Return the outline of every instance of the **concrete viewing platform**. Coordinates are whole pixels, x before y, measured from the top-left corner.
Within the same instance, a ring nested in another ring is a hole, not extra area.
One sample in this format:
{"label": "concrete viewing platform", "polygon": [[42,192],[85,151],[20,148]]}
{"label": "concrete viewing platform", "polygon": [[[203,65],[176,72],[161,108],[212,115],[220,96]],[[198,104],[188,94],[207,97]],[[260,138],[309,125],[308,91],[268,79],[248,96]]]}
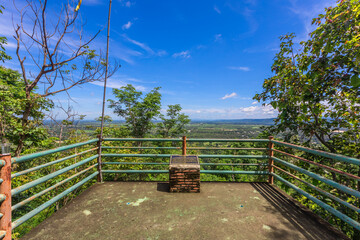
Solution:
{"label": "concrete viewing platform", "polygon": [[349,239],[341,233],[298,204],[276,188],[266,183],[241,183],[201,182],[201,193],[169,193],[167,183],[145,182],[107,182],[100,184],[96,184],[86,190],[64,207],[40,224],[21,239],[47,240],[114,239],[192,239],[255,239],[260,240],[264,239],[299,240],[303,239],[322,240]]}

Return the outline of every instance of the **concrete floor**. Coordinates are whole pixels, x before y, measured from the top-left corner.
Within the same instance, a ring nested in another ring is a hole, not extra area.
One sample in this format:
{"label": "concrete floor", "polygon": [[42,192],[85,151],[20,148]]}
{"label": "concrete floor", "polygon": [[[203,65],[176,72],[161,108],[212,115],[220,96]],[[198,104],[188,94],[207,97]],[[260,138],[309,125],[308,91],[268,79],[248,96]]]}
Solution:
{"label": "concrete floor", "polygon": [[167,193],[167,183],[143,182],[108,182],[101,184],[96,184],[88,189],[59,211],[47,219],[21,239],[47,240],[112,239],[242,239],[257,240],[268,239],[295,240],[308,239],[319,240],[346,239],[346,237],[295,204],[276,189],[265,183],[201,183],[201,193]]}

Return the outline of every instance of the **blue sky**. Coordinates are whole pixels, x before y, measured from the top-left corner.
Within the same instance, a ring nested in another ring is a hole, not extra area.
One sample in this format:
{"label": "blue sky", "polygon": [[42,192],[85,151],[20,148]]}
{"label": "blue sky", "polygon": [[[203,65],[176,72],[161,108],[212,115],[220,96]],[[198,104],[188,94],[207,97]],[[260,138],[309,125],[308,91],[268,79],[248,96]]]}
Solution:
{"label": "blue sky", "polygon": [[[293,32],[298,36],[297,41],[306,40],[312,28],[310,20],[323,11],[325,7],[334,5],[336,1],[324,0],[225,0],[221,1],[203,0],[175,0],[141,1],[113,0],[113,7],[111,25],[110,58],[118,60],[122,66],[115,75],[110,78],[107,91],[107,98],[112,98],[111,87],[118,88],[129,83],[146,93],[155,87],[161,86],[163,110],[170,104],[181,104],[185,113],[189,114],[192,119],[229,119],[252,118],[268,118],[276,116],[276,112],[269,106],[262,106],[252,100],[253,95],[260,92],[264,79],[271,76],[270,66],[279,46],[278,36]],[[72,97],[70,103],[78,113],[87,115],[86,119],[93,119],[101,115],[102,83],[98,82],[72,89],[68,92]],[[106,26],[108,1],[96,0],[83,0],[80,10],[82,19],[86,21],[85,32],[90,35]],[[11,19],[16,22],[17,17],[11,0],[4,3],[6,9],[0,21],[1,34],[9,38],[8,52],[15,59],[3,65],[16,69],[20,69],[14,54],[15,44],[11,37],[13,33]],[[106,28],[94,42],[93,47],[105,49],[106,39]],[[68,94],[59,94],[53,100],[67,106]],[[59,5],[51,4],[50,11],[56,12]],[[110,109],[106,109],[106,114],[118,119]],[[64,116],[59,113],[58,119]]]}

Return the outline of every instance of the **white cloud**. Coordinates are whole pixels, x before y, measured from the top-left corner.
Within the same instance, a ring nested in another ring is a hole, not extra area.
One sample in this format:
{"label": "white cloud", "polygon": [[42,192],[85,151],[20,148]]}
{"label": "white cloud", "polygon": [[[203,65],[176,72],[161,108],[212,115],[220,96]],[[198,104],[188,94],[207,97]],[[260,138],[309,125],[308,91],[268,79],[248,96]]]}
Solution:
{"label": "white cloud", "polygon": [[6,45],[3,47],[8,48],[17,48],[17,43],[16,43],[9,41],[8,41]]}
{"label": "white cloud", "polygon": [[132,26],[133,23],[130,21],[127,22],[127,23],[122,26],[122,28],[123,30],[128,29]]}
{"label": "white cloud", "polygon": [[[127,85],[128,84],[127,81],[131,81],[130,79],[124,78],[121,79],[114,77],[110,78],[109,78],[107,82],[107,88],[120,88]],[[146,87],[141,85],[133,85],[137,90],[142,91],[146,91]],[[103,87],[104,86],[104,82],[91,82],[91,84]]]}
{"label": "white cloud", "polygon": [[277,116],[277,111],[273,109],[272,105],[267,105],[263,106],[254,106],[234,108],[214,108],[192,109],[184,109],[183,112],[190,115],[191,118],[196,118],[217,119],[230,119],[253,118],[257,119],[262,118],[272,118]]}
{"label": "white cloud", "polygon": [[214,9],[218,14],[221,14],[221,12],[215,4]]}
{"label": "white cloud", "polygon": [[246,71],[250,71],[250,68],[248,67],[243,66],[239,66],[235,67],[236,66],[231,66],[227,68],[233,70]]}
{"label": "white cloud", "polygon": [[312,25],[311,23],[313,18],[317,17],[320,14],[325,12],[325,8],[328,7],[332,6],[332,7],[336,6],[336,5],[338,1],[334,0],[320,0],[314,1],[314,3],[309,9],[308,5],[303,3],[303,1],[294,0],[290,0],[291,8],[290,6],[290,11],[299,16],[299,17],[303,23],[304,27],[304,32],[299,35],[298,36],[298,42],[305,41],[309,38],[309,33],[315,30],[316,26]]}
{"label": "white cloud", "polygon": [[124,0],[120,0],[118,1],[122,4],[121,5],[129,8],[130,7],[134,4],[133,2]]}
{"label": "white cloud", "polygon": [[213,41],[217,42],[222,40],[222,34],[216,34],[215,36],[215,40]]}
{"label": "white cloud", "polygon": [[220,99],[224,100],[230,98],[236,98],[237,96],[238,95],[234,92],[230,94],[227,94],[223,97]]}
{"label": "white cloud", "polygon": [[167,55],[167,52],[165,50],[161,50],[155,51],[144,43],[142,43],[133,39],[129,38],[126,34],[121,34],[122,37],[129,42],[139,47],[148,53],[148,54],[158,56],[163,56]]}
{"label": "white cloud", "polygon": [[253,104],[251,105],[254,105],[259,104],[257,103],[259,102],[255,101],[251,103]]}
{"label": "white cloud", "polygon": [[191,57],[190,52],[189,50],[185,50],[187,51],[183,51],[178,53],[174,53],[172,56],[172,57],[177,58],[182,58],[186,59]]}

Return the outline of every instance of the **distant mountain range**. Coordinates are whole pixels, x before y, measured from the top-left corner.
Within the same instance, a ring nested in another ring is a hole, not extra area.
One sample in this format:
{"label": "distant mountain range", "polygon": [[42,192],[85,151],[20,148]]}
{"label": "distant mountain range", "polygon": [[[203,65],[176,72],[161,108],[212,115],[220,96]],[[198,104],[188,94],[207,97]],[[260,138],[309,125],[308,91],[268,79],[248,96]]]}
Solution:
{"label": "distant mountain range", "polygon": [[276,118],[269,118],[267,119],[225,119],[207,120],[203,120],[201,119],[197,120],[197,119],[190,121],[193,123],[202,123],[221,124],[230,124],[249,125],[273,125],[274,123],[274,119]]}
{"label": "distant mountain range", "polygon": [[[274,118],[270,118],[266,119],[216,119],[212,120],[202,119],[197,119],[191,120],[191,123],[195,123],[200,124],[200,123],[219,124],[228,124],[249,125],[273,125],[274,123]],[[82,125],[98,123],[100,124],[100,122],[93,120],[84,120],[80,121],[81,126]],[[125,123],[125,121],[123,120],[115,120],[111,123],[114,124],[118,124]],[[45,126],[46,125],[50,123],[52,121],[46,120],[44,122]],[[160,121],[156,121],[154,122],[158,122]]]}

